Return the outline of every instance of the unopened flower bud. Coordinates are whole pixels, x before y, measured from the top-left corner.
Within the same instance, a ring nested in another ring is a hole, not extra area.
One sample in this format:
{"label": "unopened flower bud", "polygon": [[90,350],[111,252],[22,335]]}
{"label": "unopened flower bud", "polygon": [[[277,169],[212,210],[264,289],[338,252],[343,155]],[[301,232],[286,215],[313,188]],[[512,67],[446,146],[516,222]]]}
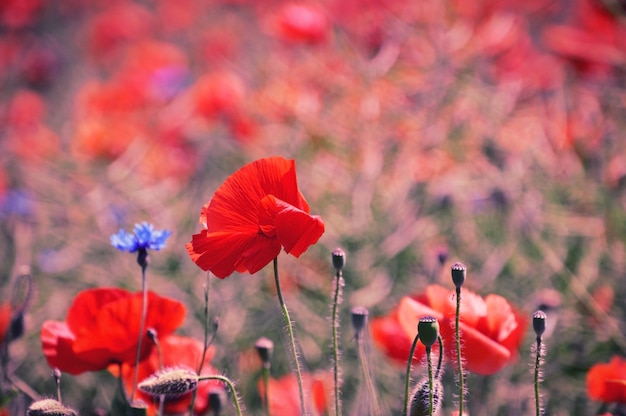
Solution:
{"label": "unopened flower bud", "polygon": [[[427,416],[431,415],[430,410],[430,392],[428,378],[423,378],[417,385],[411,397],[409,412],[409,416]],[[436,415],[440,412],[443,393],[443,387],[441,382],[436,378],[433,382],[433,408],[432,415]]]}
{"label": "unopened flower bud", "polygon": [[196,372],[189,368],[180,366],[182,367],[173,367],[165,368],[155,373],[138,384],[138,389],[152,396],[159,396],[163,395],[167,398],[175,398],[197,389],[198,383],[198,376]]}
{"label": "unopened flower bud", "polygon": [[359,334],[365,327],[367,323],[368,317],[368,310],[364,307],[354,307],[351,311],[351,319],[352,325],[356,333]]}
{"label": "unopened flower bud", "polygon": [[546,315],[543,311],[539,310],[533,313],[533,327],[534,331],[537,336],[537,337],[541,337],[545,331],[546,327],[546,320],[547,316]]}
{"label": "unopened flower bud", "polygon": [[27,416],[77,416],[78,414],[72,409],[64,405],[60,402],[56,400],[52,399],[44,399],[33,402],[26,412]]}
{"label": "unopened flower bud", "polygon": [[346,255],[344,251],[340,248],[336,248],[336,249],[332,251],[332,259],[333,267],[334,267],[336,271],[342,271],[345,264],[345,259]]}
{"label": "unopened flower bud", "polygon": [[255,342],[255,347],[260,358],[263,363],[264,367],[269,367],[270,365],[273,352],[274,344],[271,340],[265,337],[261,337]]}
{"label": "unopened flower bud", "polygon": [[466,277],[467,267],[463,263],[457,262],[451,266],[451,274],[453,282],[457,288],[462,287],[465,281]]}
{"label": "unopened flower bud", "polygon": [[428,348],[435,344],[438,338],[439,334],[439,325],[438,321],[434,318],[430,316],[426,316],[419,319],[418,326],[418,333],[420,341]]}

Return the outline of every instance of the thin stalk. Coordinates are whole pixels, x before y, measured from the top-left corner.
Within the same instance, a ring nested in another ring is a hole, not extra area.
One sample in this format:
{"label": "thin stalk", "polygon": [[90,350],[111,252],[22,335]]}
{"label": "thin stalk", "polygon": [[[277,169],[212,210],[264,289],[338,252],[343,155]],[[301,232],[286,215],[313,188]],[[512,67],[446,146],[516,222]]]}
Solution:
{"label": "thin stalk", "polygon": [[411,346],[407,364],[405,384],[405,390],[403,412],[403,416],[407,416],[408,412],[409,398],[410,376],[412,365],[413,357],[417,343],[419,339],[419,332],[415,337]]}
{"label": "thin stalk", "polygon": [[[209,332],[209,298],[210,272],[207,272],[206,277],[206,281],[204,287],[204,323],[204,329],[203,350],[197,372],[199,376],[202,371],[204,364],[206,356],[207,351],[209,346],[208,336]],[[192,415],[195,404],[195,401],[197,393],[197,390],[194,390],[192,394],[189,410]]]}
{"label": "thin stalk", "polygon": [[269,397],[269,385],[270,371],[270,367],[265,365],[264,364],[262,371],[262,376],[264,388],[264,409],[267,416],[270,416]]}
{"label": "thin stalk", "polygon": [[367,358],[365,351],[363,339],[359,335],[357,332],[356,337],[357,337],[358,353],[361,363],[366,384],[371,398],[372,412],[373,416],[380,416],[380,408],[377,397],[377,393],[372,379]]}
{"label": "thin stalk", "polygon": [[542,343],[541,336],[537,336],[536,341],[536,355],[534,373],[534,388],[535,398],[536,416],[541,416],[541,410],[539,392],[539,375],[541,356],[541,349]]}
{"label": "thin stalk", "polygon": [[428,367],[428,371],[429,393],[429,415],[432,416],[433,414],[434,401],[433,382],[432,360],[431,359],[431,347],[426,345],[426,355]]}
{"label": "thin stalk", "polygon": [[337,270],[335,278],[335,287],[332,314],[332,334],[334,366],[333,370],[334,376],[335,415],[340,416],[342,412],[341,409],[340,384],[339,365],[338,327],[338,316],[337,312],[341,297],[341,289],[343,281],[341,270]]}
{"label": "thin stalk", "polygon": [[[140,263],[141,268],[142,292],[142,312],[139,331],[135,365],[133,375],[133,380],[130,398],[129,400],[132,404],[135,395],[138,376],[138,372],[143,338],[145,330],[145,326],[148,304],[147,282],[146,275],[147,261],[142,264]],[[142,255],[141,250],[138,256]]]}
{"label": "thin stalk", "polygon": [[228,378],[223,376],[217,375],[205,375],[199,377],[197,381],[212,380],[217,380],[221,381],[227,385],[233,397],[234,404],[236,409],[237,416],[242,416],[242,414],[237,393],[233,384]]}
{"label": "thin stalk", "polygon": [[456,305],[455,328],[456,349],[457,355],[457,362],[459,382],[459,415],[462,416],[463,412],[465,392],[464,383],[464,376],[462,359],[461,346],[460,335],[459,331],[460,319],[461,290],[460,285],[459,287],[456,287]]}
{"label": "thin stalk", "polygon": [[285,321],[289,337],[294,358],[294,363],[298,384],[301,412],[303,416],[309,415],[308,414],[305,409],[304,392],[300,363],[295,340],[293,324],[291,320],[285,303],[282,294],[278,272],[278,258],[276,257],[273,262],[274,275],[278,298]]}
{"label": "thin stalk", "polygon": [[[435,374],[435,379],[439,379],[440,375],[440,371],[442,367],[443,359],[443,340],[441,336],[442,335],[438,335],[439,350],[439,354],[437,368]],[[459,414],[459,416],[462,416],[462,414]]]}

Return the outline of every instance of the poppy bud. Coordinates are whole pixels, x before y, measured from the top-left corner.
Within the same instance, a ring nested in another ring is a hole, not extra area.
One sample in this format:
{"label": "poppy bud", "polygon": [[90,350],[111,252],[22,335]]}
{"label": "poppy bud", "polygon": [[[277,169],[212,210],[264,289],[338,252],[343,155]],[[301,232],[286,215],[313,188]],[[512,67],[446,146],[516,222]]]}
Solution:
{"label": "poppy bud", "polygon": [[439,325],[438,321],[434,318],[430,316],[420,317],[418,324],[418,335],[421,342],[428,348],[432,347],[437,340],[439,336]]}
{"label": "poppy bud", "polygon": [[543,311],[539,310],[533,313],[533,327],[534,331],[537,336],[537,337],[541,337],[543,334],[546,328],[546,320],[547,316],[546,315]]}
{"label": "poppy bud", "polygon": [[[410,416],[427,416],[431,415],[429,407],[430,407],[430,392],[428,378],[423,378],[417,385],[411,397],[409,413]],[[443,387],[441,382],[436,378],[433,382],[433,408],[432,415],[436,415],[440,412],[443,393]]]}
{"label": "poppy bud", "polygon": [[457,262],[451,266],[451,274],[453,282],[457,288],[462,287],[465,281],[467,268],[463,263]]}
{"label": "poppy bud", "polygon": [[442,266],[446,263],[449,254],[448,252],[445,248],[441,248],[443,249],[439,249],[437,253],[437,259],[441,267]]}
{"label": "poppy bud", "polygon": [[146,332],[147,336],[155,345],[158,344],[158,336],[157,332],[155,328],[149,327]]}
{"label": "poppy bud", "polygon": [[159,396],[163,395],[167,398],[175,398],[197,389],[198,383],[198,377],[197,373],[189,368],[180,366],[182,367],[174,367],[166,368],[155,373],[138,384],[138,389],[152,396]]}
{"label": "poppy bud", "polygon": [[367,323],[368,314],[368,310],[364,307],[354,307],[351,311],[351,317],[352,325],[356,333],[359,334],[363,329]]}
{"label": "poppy bud", "polygon": [[257,352],[263,363],[264,367],[269,368],[273,352],[274,344],[271,340],[265,337],[262,337],[257,340],[255,344],[255,349],[256,347]]}
{"label": "poppy bud", "polygon": [[56,400],[52,399],[43,399],[33,402],[26,412],[27,416],[76,416],[79,414]]}
{"label": "poppy bud", "polygon": [[343,268],[345,264],[345,259],[346,255],[344,251],[340,248],[336,248],[336,249],[332,251],[332,260],[333,266],[337,272],[342,271]]}

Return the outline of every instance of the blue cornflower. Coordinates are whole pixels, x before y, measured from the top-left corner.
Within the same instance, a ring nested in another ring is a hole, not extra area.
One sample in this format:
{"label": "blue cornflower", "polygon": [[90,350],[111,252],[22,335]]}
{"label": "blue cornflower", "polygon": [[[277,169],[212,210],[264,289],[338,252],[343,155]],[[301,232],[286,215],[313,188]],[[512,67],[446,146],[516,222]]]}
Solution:
{"label": "blue cornflower", "polygon": [[110,241],[113,246],[119,250],[124,251],[131,252],[150,250],[159,250],[165,247],[167,238],[173,233],[167,230],[155,230],[153,225],[147,222],[143,222],[140,224],[135,224],[133,234],[121,229],[115,234],[111,235]]}

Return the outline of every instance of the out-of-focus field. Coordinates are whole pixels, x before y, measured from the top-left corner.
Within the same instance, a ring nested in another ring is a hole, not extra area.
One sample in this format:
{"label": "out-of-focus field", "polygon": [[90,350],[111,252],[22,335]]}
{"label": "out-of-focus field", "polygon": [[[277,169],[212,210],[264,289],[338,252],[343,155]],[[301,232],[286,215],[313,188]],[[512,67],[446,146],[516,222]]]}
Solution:
{"label": "out-of-focus field", "polygon": [[[600,407],[586,396],[585,375],[591,365],[625,353],[626,139],[625,85],[626,32],[621,2],[593,0],[557,1],[426,1],[328,0],[297,2],[274,0],[101,0],[7,0],[0,3],[0,276],[4,301],[21,267],[30,267],[36,290],[27,314],[25,336],[11,344],[9,370],[41,395],[53,396],[55,388],[39,342],[39,328],[46,319],[62,320],[76,292],[89,287],[112,286],[140,290],[140,274],[134,256],[118,252],[108,243],[111,234],[145,220],[173,232],[164,250],[150,254],[149,289],[185,302],[189,314],[180,333],[202,339],[204,273],[189,259],[184,245],[198,229],[199,210],[228,175],[252,160],[277,154],[296,161],[299,185],[312,210],[325,221],[326,234],[299,259],[281,253],[279,264],[285,298],[295,322],[305,368],[310,372],[331,370],[329,306],[333,280],[330,251],[341,246],[347,254],[343,300],[340,311],[345,414],[361,415],[364,390],[348,313],[353,306],[366,306],[372,318],[389,312],[403,295],[420,292],[430,282],[452,287],[449,265],[460,260],[469,267],[466,287],[480,294],[499,293],[529,316],[541,306],[551,306],[542,389],[546,415],[590,415]],[[261,335],[276,340],[273,377],[289,373],[289,358],[270,265],[255,275],[234,275],[224,280],[210,279],[210,315],[220,319],[213,365],[235,380],[249,414],[263,414],[257,384],[259,366],[253,344]],[[534,412],[530,348],[535,336],[529,332],[518,361],[493,376],[468,375],[470,415],[526,415]],[[105,372],[62,377],[63,400],[86,416],[107,407],[117,386],[114,376]],[[371,365],[384,414],[398,414],[402,404],[404,369],[391,363],[368,341]],[[444,415],[456,410],[453,368],[447,366]]]}

